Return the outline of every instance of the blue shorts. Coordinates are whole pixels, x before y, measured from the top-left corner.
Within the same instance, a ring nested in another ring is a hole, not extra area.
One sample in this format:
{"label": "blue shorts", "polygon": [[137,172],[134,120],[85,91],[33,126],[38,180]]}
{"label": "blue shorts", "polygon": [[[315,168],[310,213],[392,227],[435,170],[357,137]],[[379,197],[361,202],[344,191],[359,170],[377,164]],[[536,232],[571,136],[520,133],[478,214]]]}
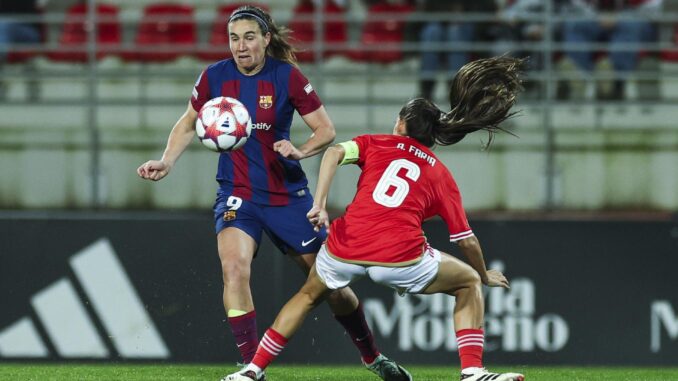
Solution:
{"label": "blue shorts", "polygon": [[308,194],[301,199],[296,199],[295,203],[283,206],[273,206],[263,205],[218,192],[214,208],[215,226],[217,234],[222,230],[228,227],[236,227],[251,236],[259,247],[263,230],[282,253],[286,254],[292,251],[300,254],[317,253],[327,237],[326,229],[322,229],[318,232],[314,231],[313,227],[306,217],[307,212],[313,207],[313,198]]}

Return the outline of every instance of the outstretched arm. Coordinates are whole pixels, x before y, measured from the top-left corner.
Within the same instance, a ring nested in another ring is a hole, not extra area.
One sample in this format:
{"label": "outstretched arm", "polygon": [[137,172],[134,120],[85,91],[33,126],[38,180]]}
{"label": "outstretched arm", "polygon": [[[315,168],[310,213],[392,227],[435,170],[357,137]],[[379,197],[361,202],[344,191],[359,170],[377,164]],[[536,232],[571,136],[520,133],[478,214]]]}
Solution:
{"label": "outstretched arm", "polygon": [[316,110],[301,117],[307,125],[313,132],[307,141],[297,149],[289,140],[281,140],[274,143],[274,151],[279,152],[282,156],[290,159],[299,160],[318,154],[328,145],[332,143],[336,135],[335,129],[323,105]]}
{"label": "outstretched arm", "polygon": [[345,152],[344,148],[340,145],[335,145],[326,150],[321,162],[314,200],[313,208],[308,212],[307,217],[317,232],[322,226],[329,227],[329,219],[326,210],[326,206],[329,189],[337,168],[344,158]]}
{"label": "outstretched arm", "polygon": [[493,287],[498,286],[508,288],[508,282],[504,275],[499,270],[487,270],[485,264],[482,250],[477,237],[473,236],[460,240],[457,242],[462,252],[465,256],[472,267],[477,271],[481,278],[482,283],[488,286]]}
{"label": "outstretched arm", "polygon": [[195,124],[198,114],[189,103],[186,111],[176,123],[170,133],[166,147],[161,160],[150,160],[140,166],[136,171],[141,178],[157,181],[165,177],[170,171],[180,156],[191,142],[195,133]]}

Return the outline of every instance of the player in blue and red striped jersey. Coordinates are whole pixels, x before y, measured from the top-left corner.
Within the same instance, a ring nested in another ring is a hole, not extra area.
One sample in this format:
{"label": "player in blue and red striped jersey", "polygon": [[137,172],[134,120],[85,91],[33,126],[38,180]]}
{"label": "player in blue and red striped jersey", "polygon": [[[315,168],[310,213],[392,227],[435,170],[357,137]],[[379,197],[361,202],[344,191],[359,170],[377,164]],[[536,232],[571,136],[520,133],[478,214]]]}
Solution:
{"label": "player in blue and red striped jersey", "polygon": [[[312,206],[313,200],[307,188],[307,179],[298,161],[318,153],[334,140],[335,134],[333,124],[310,83],[298,69],[292,48],[286,40],[286,30],[276,26],[268,13],[256,7],[246,6],[237,9],[230,16],[228,30],[233,58],[217,62],[207,67],[198,77],[187,110],[172,129],[162,160],[150,160],[139,167],[138,174],[143,178],[157,181],[165,177],[193,138],[196,118],[201,106],[213,97],[226,96],[238,99],[247,107],[253,122],[253,132],[245,145],[238,150],[220,155],[217,176],[219,187],[214,208],[219,255],[221,260],[224,285],[223,301],[231,328],[244,362],[249,364],[259,343],[256,327],[256,315],[250,288],[250,267],[264,231],[282,252],[288,254],[307,274],[313,264],[317,253],[326,236],[325,230],[315,231],[306,219],[306,213]],[[349,288],[333,293],[328,299],[331,310],[350,335],[367,367],[385,380],[394,381],[409,379],[399,366],[378,351],[358,300]],[[296,110],[313,133],[305,143],[296,148],[290,141],[290,126]]]}
{"label": "player in blue and red striped jersey", "polygon": [[[468,224],[459,191],[451,173],[429,148],[438,145],[451,145],[460,141],[469,133],[482,129],[490,132],[490,142],[494,131],[500,130],[499,124],[510,117],[516,94],[521,90],[520,71],[524,61],[504,56],[471,62],[460,69],[453,82],[450,94],[452,111],[444,113],[429,101],[422,98],[414,99],[402,107],[391,135],[364,135],[328,148],[322,160],[313,208],[308,213],[309,220],[317,230],[330,226],[325,207],[331,181],[339,164],[356,163],[362,171],[354,199],[344,215],[332,222],[327,243],[321,249],[305,285],[282,309],[272,326],[267,330],[251,363],[243,369],[226,377],[226,381],[254,381],[284,348],[288,341],[300,327],[308,313],[331,292],[335,292],[366,276],[401,293],[422,294],[444,293],[455,296],[454,322],[461,365],[461,381],[524,381],[524,375],[516,373],[492,373],[484,369],[482,359],[484,340],[483,322],[484,316],[482,285],[509,288],[508,280],[500,271],[487,269],[479,242]],[[440,215],[448,226],[451,242],[456,242],[469,264],[429,246],[422,230],[422,221]]]}

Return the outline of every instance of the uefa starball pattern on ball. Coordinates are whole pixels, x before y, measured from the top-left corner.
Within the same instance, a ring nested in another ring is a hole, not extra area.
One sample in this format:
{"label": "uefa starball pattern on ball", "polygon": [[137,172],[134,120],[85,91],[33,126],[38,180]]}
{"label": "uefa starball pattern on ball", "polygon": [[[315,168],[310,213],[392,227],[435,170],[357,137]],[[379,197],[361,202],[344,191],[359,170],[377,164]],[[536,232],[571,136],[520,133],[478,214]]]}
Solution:
{"label": "uefa starball pattern on ball", "polygon": [[199,112],[196,122],[196,132],[200,141],[212,151],[221,152],[228,152],[239,149],[245,144],[251,133],[252,129],[252,122],[248,111],[244,105],[236,99],[228,97],[216,97],[205,103]]}

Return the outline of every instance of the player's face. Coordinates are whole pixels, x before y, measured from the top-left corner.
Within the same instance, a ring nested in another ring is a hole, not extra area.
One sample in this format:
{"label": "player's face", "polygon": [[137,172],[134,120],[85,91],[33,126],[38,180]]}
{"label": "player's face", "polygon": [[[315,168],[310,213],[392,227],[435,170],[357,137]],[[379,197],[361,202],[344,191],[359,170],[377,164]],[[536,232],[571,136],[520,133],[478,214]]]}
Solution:
{"label": "player's face", "polygon": [[259,71],[264,64],[266,49],[270,41],[270,33],[262,35],[260,26],[256,21],[248,19],[242,19],[229,23],[230,49],[239,70],[245,74],[253,74]]}

